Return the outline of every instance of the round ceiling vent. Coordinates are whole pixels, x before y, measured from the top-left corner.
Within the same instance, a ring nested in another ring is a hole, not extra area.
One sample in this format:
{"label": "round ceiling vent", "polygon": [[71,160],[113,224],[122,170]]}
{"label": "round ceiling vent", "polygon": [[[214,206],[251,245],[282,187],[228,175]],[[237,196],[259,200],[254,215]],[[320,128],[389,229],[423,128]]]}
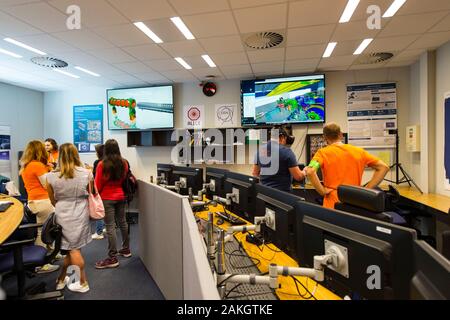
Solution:
{"label": "round ceiling vent", "polygon": [[391,59],[394,55],[393,53],[387,52],[381,52],[377,53],[370,53],[361,55],[358,60],[357,59],[358,64],[375,64],[385,62]]}
{"label": "round ceiling vent", "polygon": [[259,32],[251,35],[245,39],[245,44],[249,47],[255,49],[259,49],[257,50],[272,48],[278,46],[282,43],[284,39],[283,35],[279,34],[279,33],[267,31],[268,32]]}
{"label": "round ceiling vent", "polygon": [[56,58],[50,57],[35,57],[31,59],[32,62],[40,66],[50,68],[64,68],[68,66],[68,63],[62,60]]}

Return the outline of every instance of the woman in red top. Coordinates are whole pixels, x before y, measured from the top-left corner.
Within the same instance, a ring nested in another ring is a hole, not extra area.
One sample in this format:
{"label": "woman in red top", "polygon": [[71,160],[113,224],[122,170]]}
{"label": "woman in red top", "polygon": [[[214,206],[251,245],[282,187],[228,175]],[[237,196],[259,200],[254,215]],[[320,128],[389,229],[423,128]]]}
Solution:
{"label": "woman in red top", "polygon": [[[119,146],[116,140],[111,139],[106,141],[104,148],[104,155],[103,160],[99,162],[96,172],[95,182],[103,202],[105,209],[105,219],[106,231],[108,239],[108,258],[97,262],[96,269],[114,268],[120,265],[116,255],[127,257],[131,257],[131,252],[129,246],[128,226],[126,222],[125,209],[125,195],[122,186],[129,168],[127,161],[121,157]],[[122,249],[117,252],[115,225],[116,220],[120,228],[122,239]]]}

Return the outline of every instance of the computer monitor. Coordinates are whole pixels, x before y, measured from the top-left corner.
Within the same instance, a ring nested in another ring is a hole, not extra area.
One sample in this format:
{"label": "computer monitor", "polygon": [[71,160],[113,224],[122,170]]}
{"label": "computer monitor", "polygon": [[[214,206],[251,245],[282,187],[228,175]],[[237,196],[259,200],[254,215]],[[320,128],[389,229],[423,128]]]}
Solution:
{"label": "computer monitor", "polygon": [[415,272],[411,282],[411,286],[410,299],[415,300],[450,300],[450,261],[440,254],[425,242],[417,239],[414,243],[414,250]]}
{"label": "computer monitor", "polygon": [[297,202],[296,207],[296,219],[297,255],[301,266],[313,267],[313,256],[322,255],[333,248],[339,248],[348,261],[347,267],[336,271],[331,267],[326,268],[324,285],[341,297],[348,296],[353,299],[408,299],[410,282],[413,274],[413,243],[417,236],[415,230],[331,209],[305,202]]}
{"label": "computer monitor", "polygon": [[295,236],[295,206],[298,201],[304,201],[304,199],[292,194],[269,187],[258,184],[256,186],[256,205],[255,216],[270,216],[271,223],[267,223],[262,226],[262,233],[266,241],[269,241],[289,255],[294,258],[296,254],[295,245],[296,245]]}
{"label": "computer monitor", "polygon": [[174,183],[178,181],[182,181],[186,182],[186,188],[180,188],[180,194],[185,195],[189,195],[189,188],[192,188],[192,192],[195,194],[202,190],[203,184],[203,169],[201,168],[186,167],[174,166],[172,173]]}
{"label": "computer monitor", "polygon": [[237,196],[237,200],[232,202],[230,210],[235,214],[246,220],[250,222],[254,222],[255,202],[255,185],[258,181],[258,179],[254,177],[242,174],[230,172],[227,175],[225,182],[225,187],[226,193],[233,193]]}
{"label": "computer monitor", "polygon": [[171,185],[174,183],[172,175],[172,173],[174,165],[170,164],[157,164],[157,176],[166,182],[166,184]]}
{"label": "computer monitor", "polygon": [[210,183],[211,187],[207,189],[206,195],[208,199],[212,199],[214,195],[216,195],[224,198],[226,196],[225,183],[226,178],[229,171],[225,169],[206,167],[206,183]]}

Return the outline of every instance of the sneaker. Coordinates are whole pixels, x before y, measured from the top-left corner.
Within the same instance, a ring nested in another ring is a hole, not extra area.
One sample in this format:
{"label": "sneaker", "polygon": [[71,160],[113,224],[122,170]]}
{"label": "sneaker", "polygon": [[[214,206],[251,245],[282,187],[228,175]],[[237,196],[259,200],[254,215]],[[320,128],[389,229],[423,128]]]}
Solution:
{"label": "sneaker", "polygon": [[103,260],[97,262],[95,266],[97,269],[114,268],[119,266],[119,262],[117,258],[115,257],[110,257]]}
{"label": "sneaker", "polygon": [[128,258],[132,256],[130,249],[122,249],[117,253],[120,255],[124,257]]}
{"label": "sneaker", "polygon": [[104,235],[103,234],[99,234],[95,233],[91,236],[93,238],[91,239],[98,240],[104,239]]}
{"label": "sneaker", "polygon": [[65,256],[59,253],[55,256],[55,258],[53,259],[57,260],[61,260],[65,258]]}
{"label": "sneaker", "polygon": [[69,283],[70,279],[67,275],[66,277],[65,277],[63,282],[59,282],[57,278],[56,283],[56,290],[59,291],[63,290],[68,283]]}
{"label": "sneaker", "polygon": [[40,267],[36,267],[35,270],[36,273],[41,274],[46,273],[50,273],[58,270],[61,267],[58,265],[47,264]]}
{"label": "sneaker", "polygon": [[84,283],[86,284],[81,285],[79,281],[72,283],[68,285],[68,289],[71,291],[75,292],[84,293],[88,292],[90,290],[89,286],[87,282]]}

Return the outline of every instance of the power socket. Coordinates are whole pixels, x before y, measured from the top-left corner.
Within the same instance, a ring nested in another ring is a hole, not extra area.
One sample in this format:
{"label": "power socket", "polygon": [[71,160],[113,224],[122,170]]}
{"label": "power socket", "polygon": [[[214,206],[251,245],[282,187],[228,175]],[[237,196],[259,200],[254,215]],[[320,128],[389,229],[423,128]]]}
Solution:
{"label": "power socket", "polygon": [[268,208],[266,208],[265,213],[265,224],[266,226],[274,231],[276,231],[276,218],[275,211]]}

